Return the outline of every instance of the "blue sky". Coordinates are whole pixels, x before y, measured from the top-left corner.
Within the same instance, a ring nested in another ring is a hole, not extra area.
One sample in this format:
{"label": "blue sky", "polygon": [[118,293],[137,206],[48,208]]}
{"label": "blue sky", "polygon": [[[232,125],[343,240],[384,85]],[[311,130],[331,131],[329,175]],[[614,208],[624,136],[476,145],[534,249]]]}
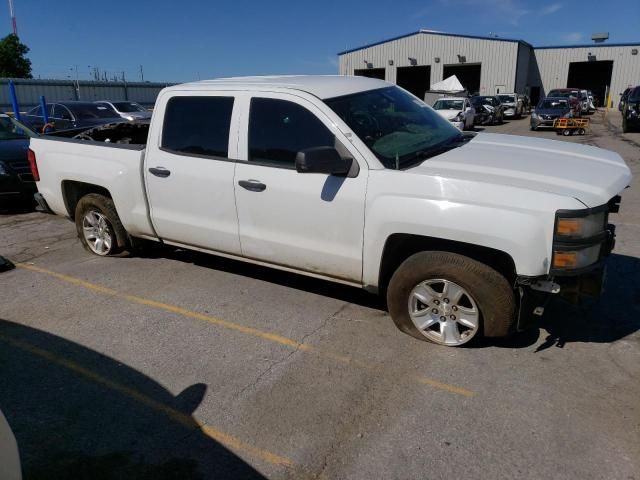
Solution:
{"label": "blue sky", "polygon": [[[140,80],[139,65],[143,65],[145,80],[178,82],[223,76],[288,73],[337,73],[337,52],[424,28],[453,33],[487,35],[491,32],[505,38],[521,38],[535,45],[590,43],[591,32],[610,31],[610,42],[640,42],[640,0],[595,1],[591,0],[432,0],[424,1],[357,0],[351,1],[227,0],[58,0],[45,2],[41,0],[14,0],[20,37],[29,47],[35,78],[75,78],[74,66],[78,65],[80,79],[89,79],[90,66],[97,66],[112,76],[124,71],[128,80]],[[10,34],[10,18],[5,5],[5,31]]]}

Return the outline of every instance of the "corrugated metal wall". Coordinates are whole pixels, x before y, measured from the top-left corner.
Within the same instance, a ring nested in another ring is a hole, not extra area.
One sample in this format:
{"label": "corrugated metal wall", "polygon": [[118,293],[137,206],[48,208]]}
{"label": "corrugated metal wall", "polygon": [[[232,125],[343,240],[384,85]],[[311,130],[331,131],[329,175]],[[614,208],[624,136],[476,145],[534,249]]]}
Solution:
{"label": "corrugated metal wall", "polygon": [[539,73],[533,72],[530,79],[533,85],[540,85],[545,93],[554,88],[566,88],[570,62],[588,62],[590,52],[596,61],[613,61],[613,68],[611,82],[612,99],[616,105],[619,98],[618,94],[631,84],[636,85],[640,84],[640,54],[632,55],[632,49],[640,50],[640,44],[631,46],[616,46],[596,45],[578,48],[535,48],[534,53]]}
{"label": "corrugated metal wall", "polygon": [[[421,32],[413,35],[343,54],[339,56],[339,74],[354,75],[354,70],[367,68],[367,62],[374,68],[386,68],[386,81],[396,83],[396,68],[411,65],[409,58],[415,58],[418,65],[429,65],[431,69],[431,85],[443,79],[443,65],[460,65],[458,55],[466,57],[466,64],[481,63],[481,77],[480,94],[493,94],[497,85],[504,85],[507,91],[513,91],[515,87],[517,56],[519,43],[515,41],[493,40],[439,35]],[[439,64],[434,61],[436,57],[440,58]],[[393,60],[393,65],[389,66],[389,60]]]}
{"label": "corrugated metal wall", "polygon": [[[158,94],[161,89],[172,84],[143,82],[124,83],[120,82],[102,82],[82,81],[78,82],[79,90],[79,98],[76,92],[76,81],[14,79],[20,110],[24,111],[39,103],[40,96],[44,94],[48,102],[71,100],[84,100],[88,101],[101,100],[128,100],[138,102],[146,106],[153,105]],[[12,109],[9,96],[8,79],[4,78],[0,80],[0,110],[5,111]]]}

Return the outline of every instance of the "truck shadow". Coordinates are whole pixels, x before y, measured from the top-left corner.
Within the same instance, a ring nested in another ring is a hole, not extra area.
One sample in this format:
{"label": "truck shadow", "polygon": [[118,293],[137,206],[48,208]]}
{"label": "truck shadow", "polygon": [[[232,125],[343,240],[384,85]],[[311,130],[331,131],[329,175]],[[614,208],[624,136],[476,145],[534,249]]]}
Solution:
{"label": "truck shadow", "polygon": [[253,264],[199,252],[157,245],[144,252],[143,256],[152,258],[158,257],[171,259],[203,267],[252,278],[312,293],[326,296],[373,309],[386,310],[385,302],[377,295],[369,293],[359,288],[293,273]]}
{"label": "truck shadow", "polygon": [[610,343],[624,338],[640,329],[640,259],[624,255],[612,254],[607,261],[607,273],[604,291],[600,299],[587,301],[581,306],[572,305],[558,298],[553,298],[547,306],[538,327],[510,338],[492,341],[491,344],[510,348],[532,346],[541,336],[545,339],[536,347],[536,352],[552,347],[563,348],[566,344],[578,342],[589,343]]}
{"label": "truck shadow", "polygon": [[192,416],[206,392],[205,384],[194,384],[175,396],[149,377],[104,355],[57,336],[7,320],[0,320],[0,406],[14,432],[19,447],[24,480],[56,480],[175,479],[188,480],[218,478],[263,479],[262,475],[223,446],[205,434]]}

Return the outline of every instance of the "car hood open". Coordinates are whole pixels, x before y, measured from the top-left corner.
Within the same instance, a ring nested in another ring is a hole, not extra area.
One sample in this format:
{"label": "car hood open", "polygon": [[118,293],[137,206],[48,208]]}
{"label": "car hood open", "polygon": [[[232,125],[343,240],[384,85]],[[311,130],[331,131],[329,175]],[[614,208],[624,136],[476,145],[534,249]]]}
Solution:
{"label": "car hood open", "polygon": [[566,142],[520,136],[480,133],[465,145],[429,159],[408,171],[413,173],[435,175],[510,186],[574,197],[590,208],[604,204],[630,184],[632,176],[627,165],[617,153],[599,148]]}

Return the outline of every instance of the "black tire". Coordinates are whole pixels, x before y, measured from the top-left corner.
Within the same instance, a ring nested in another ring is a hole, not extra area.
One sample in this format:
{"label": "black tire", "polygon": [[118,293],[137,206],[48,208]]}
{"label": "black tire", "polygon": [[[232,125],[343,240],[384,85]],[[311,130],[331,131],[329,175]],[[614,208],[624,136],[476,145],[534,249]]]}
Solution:
{"label": "black tire", "polygon": [[537,127],[531,126],[530,129],[532,131],[537,131]]}
{"label": "black tire", "polygon": [[430,341],[413,323],[409,314],[409,297],[415,286],[428,279],[442,279],[454,282],[469,292],[478,307],[480,314],[480,323],[478,331],[471,340],[483,335],[490,337],[506,336],[512,332],[515,322],[516,303],[514,291],[505,277],[487,265],[460,254],[438,251],[427,251],[414,254],[405,260],[397,269],[392,276],[387,289],[387,305],[393,321],[400,330],[423,341]]}
{"label": "black tire", "polygon": [[[110,256],[120,254],[129,248],[130,244],[129,237],[119,218],[114,204],[111,198],[98,194],[88,194],[81,198],[78,203],[75,210],[75,221],[77,232],[84,247],[90,252],[99,256]],[[87,213],[92,212],[96,212],[106,217],[107,226],[106,231],[112,240],[110,246],[106,249],[105,253],[98,253],[90,246],[83,229],[83,222]]]}

